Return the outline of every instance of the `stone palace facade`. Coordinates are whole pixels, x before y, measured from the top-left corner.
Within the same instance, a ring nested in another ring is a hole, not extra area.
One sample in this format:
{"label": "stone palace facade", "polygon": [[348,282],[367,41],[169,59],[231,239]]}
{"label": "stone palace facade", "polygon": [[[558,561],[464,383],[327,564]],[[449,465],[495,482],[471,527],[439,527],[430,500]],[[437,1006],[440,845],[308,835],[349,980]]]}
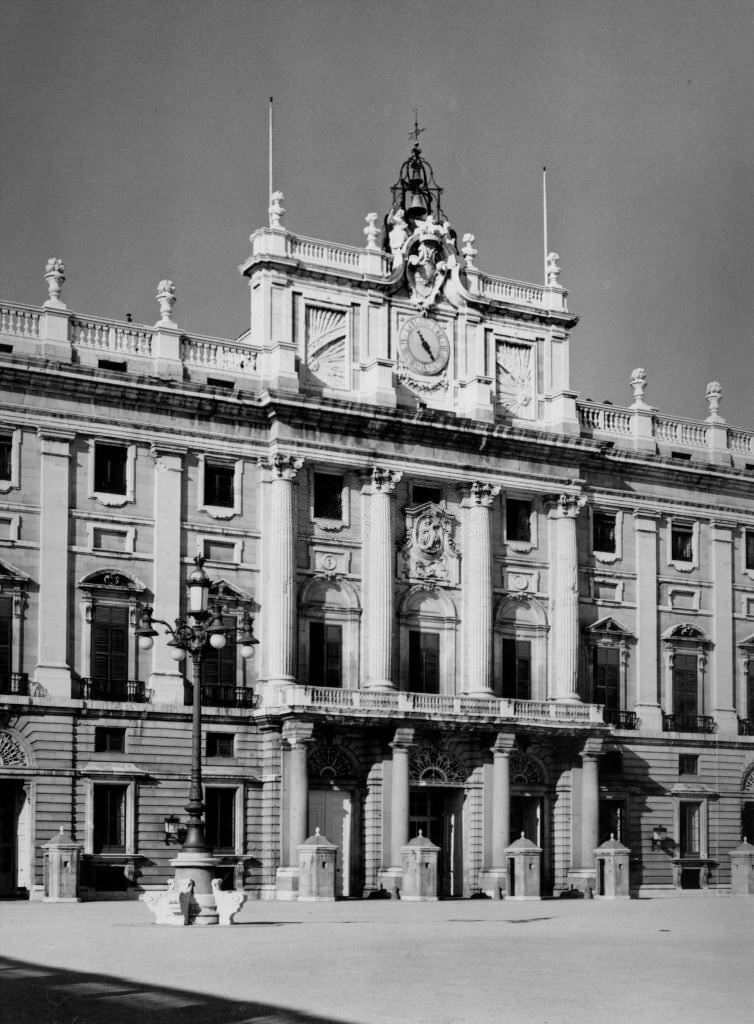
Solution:
{"label": "stone palace facade", "polygon": [[40,895],[43,845],[63,826],[83,848],[82,891],[92,897],[137,894],[166,882],[188,784],[192,691],[163,639],[143,652],[135,635],[141,605],[170,622],[184,611],[186,576],[198,551],[229,626],[250,612],[260,644],[249,663],[232,643],[204,660],[202,754],[208,836],[228,881],[262,898],[296,898],[298,846],[318,828],[338,848],[336,889],[345,898],[401,888],[401,847],[420,833],[439,845],[439,895],[505,894],[507,846],[522,834],[542,849],[542,892],[594,887],[594,849],[612,835],[630,850],[630,891],[639,894],[730,888],[732,850],[754,832],[754,433],[730,428],[719,413],[720,386],[708,385],[706,419],[667,418],[648,404],[646,371],[632,374],[625,408],[576,399],[569,373],[569,344],[578,317],[569,312],[555,253],[543,287],[491,276],[477,267],[473,235],[458,236],[442,212],[440,191],[417,143],[400,171],[387,217],[368,214],[361,248],[292,234],[278,192],[241,268],[250,292],[250,329],[236,340],[195,336],[176,324],[174,284],[158,285],[159,321],[152,327],[72,313],[63,299],[64,264],[49,260],[44,305],[0,305],[0,895]]}

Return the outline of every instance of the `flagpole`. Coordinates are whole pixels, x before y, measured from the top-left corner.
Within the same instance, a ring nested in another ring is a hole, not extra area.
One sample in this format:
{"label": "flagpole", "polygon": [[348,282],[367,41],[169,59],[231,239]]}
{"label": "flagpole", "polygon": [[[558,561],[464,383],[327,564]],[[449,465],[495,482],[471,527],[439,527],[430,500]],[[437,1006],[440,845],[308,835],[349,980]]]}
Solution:
{"label": "flagpole", "polygon": [[273,157],[272,153],[273,131],[273,99],[272,95],[269,99],[268,132],[268,170],[269,192],[270,199],[273,192]]}
{"label": "flagpole", "polygon": [[543,167],[542,174],[543,219],[543,255],[544,283],[547,284],[547,267],[548,245],[548,228],[547,205],[546,167]]}

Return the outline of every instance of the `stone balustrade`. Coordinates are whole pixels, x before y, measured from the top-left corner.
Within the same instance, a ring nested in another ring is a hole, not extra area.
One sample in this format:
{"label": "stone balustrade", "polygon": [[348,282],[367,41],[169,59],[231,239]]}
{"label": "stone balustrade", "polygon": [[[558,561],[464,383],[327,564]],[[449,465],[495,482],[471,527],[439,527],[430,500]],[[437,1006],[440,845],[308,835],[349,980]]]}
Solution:
{"label": "stone balustrade", "polygon": [[81,318],[73,316],[70,321],[69,336],[73,349],[89,349],[116,356],[135,356],[152,357],[152,329],[129,323],[122,323],[112,320]]}
{"label": "stone balustrade", "polygon": [[282,703],[291,708],[352,715],[393,717],[405,714],[476,720],[513,720],[548,725],[593,726],[603,724],[603,709],[601,705],[531,701],[491,697],[476,697],[465,695],[443,695],[393,691],[358,690],[300,685],[291,685],[282,691]]}
{"label": "stone balustrade", "polygon": [[37,339],[40,335],[39,323],[41,311],[37,308],[15,304],[0,303],[0,333],[14,337]]}

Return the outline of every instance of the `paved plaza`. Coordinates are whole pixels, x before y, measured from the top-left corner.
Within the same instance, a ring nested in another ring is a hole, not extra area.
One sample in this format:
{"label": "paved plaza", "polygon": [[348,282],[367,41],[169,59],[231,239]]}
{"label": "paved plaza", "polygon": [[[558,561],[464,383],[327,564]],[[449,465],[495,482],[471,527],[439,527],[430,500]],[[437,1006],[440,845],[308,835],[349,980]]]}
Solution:
{"label": "paved plaza", "polygon": [[479,1024],[504,1021],[513,1024],[634,1024],[666,1024],[717,1021],[738,1024],[752,1020],[754,900],[700,894],[676,898],[617,902],[573,900],[526,902],[473,900],[418,904],[372,901],[309,904],[257,902],[246,905],[233,928],[175,928],[154,926],[149,910],[140,902],[73,904],[0,902],[0,1020],[5,1024],[280,1024]]}

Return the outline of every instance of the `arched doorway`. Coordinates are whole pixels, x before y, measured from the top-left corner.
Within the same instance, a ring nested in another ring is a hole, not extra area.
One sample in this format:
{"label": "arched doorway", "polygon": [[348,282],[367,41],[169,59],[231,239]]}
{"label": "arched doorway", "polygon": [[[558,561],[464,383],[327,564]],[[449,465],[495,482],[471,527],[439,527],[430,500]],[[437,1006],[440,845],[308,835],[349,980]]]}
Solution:
{"label": "arched doorway", "polygon": [[409,834],[410,840],[421,833],[439,847],[438,860],[438,897],[458,897],[463,895],[463,820],[466,772],[458,756],[446,746],[423,745],[414,751],[410,761]]}

